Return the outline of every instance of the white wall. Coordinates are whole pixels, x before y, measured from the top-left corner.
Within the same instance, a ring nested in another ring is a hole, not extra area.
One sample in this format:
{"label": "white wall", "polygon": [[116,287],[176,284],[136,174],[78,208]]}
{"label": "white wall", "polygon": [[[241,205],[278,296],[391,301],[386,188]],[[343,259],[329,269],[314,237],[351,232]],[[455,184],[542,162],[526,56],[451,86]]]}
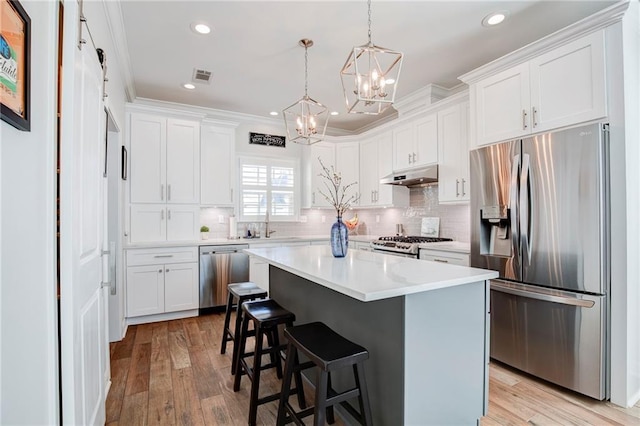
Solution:
{"label": "white wall", "polygon": [[2,210],[0,221],[0,253],[0,331],[1,335],[0,424],[15,425],[56,424],[58,417],[56,314],[55,245],[55,175],[56,165],[55,146],[57,35],[57,2],[35,2],[21,1],[22,5],[31,19],[31,132],[21,132],[4,122],[0,122],[0,203]]}
{"label": "white wall", "polygon": [[623,20],[623,44],[624,60],[623,67],[625,88],[624,93],[624,106],[625,136],[627,152],[626,158],[627,182],[627,250],[628,272],[626,294],[626,330],[627,352],[626,366],[627,373],[624,397],[620,396],[621,402],[626,402],[626,406],[631,406],[640,400],[640,227],[638,220],[640,209],[640,171],[638,167],[640,163],[640,10],[640,3],[631,1],[629,9]]}

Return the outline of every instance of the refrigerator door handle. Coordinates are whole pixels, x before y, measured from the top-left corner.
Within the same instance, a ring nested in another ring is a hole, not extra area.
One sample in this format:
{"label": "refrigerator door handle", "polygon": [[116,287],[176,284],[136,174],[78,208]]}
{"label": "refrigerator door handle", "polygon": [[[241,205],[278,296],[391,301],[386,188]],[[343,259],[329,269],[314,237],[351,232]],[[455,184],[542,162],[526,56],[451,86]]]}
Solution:
{"label": "refrigerator door handle", "polygon": [[520,233],[522,241],[522,249],[527,251],[523,255],[530,263],[532,254],[530,234],[531,228],[530,218],[531,202],[529,178],[530,172],[530,156],[527,154],[523,154],[523,161],[520,182],[519,204],[520,208],[519,216],[520,218]]}
{"label": "refrigerator door handle", "polygon": [[518,233],[517,226],[518,228],[518,185],[517,187],[518,180],[518,170],[520,162],[520,154],[513,155],[511,175],[509,209],[510,207],[510,220],[511,228],[510,230],[513,250],[519,258],[520,249],[519,251],[519,243],[517,239]]}
{"label": "refrigerator door handle", "polygon": [[550,290],[548,293],[540,290],[533,291],[517,288],[513,285],[507,285],[494,281],[492,281],[490,285],[491,290],[492,290],[538,300],[587,308],[592,308],[596,303],[592,300],[580,299],[556,295],[552,294]]}

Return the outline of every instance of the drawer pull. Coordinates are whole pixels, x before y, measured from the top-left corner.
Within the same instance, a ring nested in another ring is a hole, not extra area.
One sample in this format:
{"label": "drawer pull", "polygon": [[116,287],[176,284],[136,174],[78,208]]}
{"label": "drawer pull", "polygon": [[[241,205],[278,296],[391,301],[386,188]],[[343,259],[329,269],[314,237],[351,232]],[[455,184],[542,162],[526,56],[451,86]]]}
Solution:
{"label": "drawer pull", "polygon": [[154,258],[169,258],[174,256],[170,254],[168,255],[155,255]]}
{"label": "drawer pull", "polygon": [[449,263],[448,260],[441,259],[435,258],[433,260],[437,262],[445,263]]}
{"label": "drawer pull", "polygon": [[160,269],[159,268],[158,273],[162,273],[163,271],[164,270]]}

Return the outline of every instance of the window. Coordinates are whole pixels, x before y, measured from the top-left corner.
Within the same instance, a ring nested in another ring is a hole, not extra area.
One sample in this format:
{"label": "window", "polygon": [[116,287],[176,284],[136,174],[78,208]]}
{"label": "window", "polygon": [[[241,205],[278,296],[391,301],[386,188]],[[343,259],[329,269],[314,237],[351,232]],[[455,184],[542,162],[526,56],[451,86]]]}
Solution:
{"label": "window", "polygon": [[297,221],[299,213],[300,188],[298,168],[300,163],[296,160],[288,159],[240,157],[239,162],[239,186],[240,190],[239,209],[239,221],[263,221],[268,211],[270,221]]}

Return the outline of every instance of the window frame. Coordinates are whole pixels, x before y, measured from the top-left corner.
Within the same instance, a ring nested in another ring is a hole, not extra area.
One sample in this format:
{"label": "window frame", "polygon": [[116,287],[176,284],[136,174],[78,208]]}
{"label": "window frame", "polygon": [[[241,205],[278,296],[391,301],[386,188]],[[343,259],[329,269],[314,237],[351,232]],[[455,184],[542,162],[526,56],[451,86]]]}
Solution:
{"label": "window frame", "polygon": [[[238,222],[265,222],[265,215],[245,215],[243,207],[244,193],[245,188],[250,189],[257,188],[252,185],[243,185],[243,165],[251,163],[258,165],[263,165],[267,167],[267,185],[264,187],[267,193],[267,211],[270,211],[269,218],[269,222],[298,222],[300,217],[301,203],[301,190],[302,186],[301,182],[300,163],[299,159],[293,158],[259,157],[260,156],[239,155],[237,161],[237,183],[238,193],[237,202]],[[277,216],[272,214],[272,199],[271,195],[273,191],[278,191],[284,188],[293,191],[293,214],[285,216]],[[271,182],[271,168],[278,167],[292,168],[294,183],[292,188],[288,187],[282,187],[275,185]]]}

